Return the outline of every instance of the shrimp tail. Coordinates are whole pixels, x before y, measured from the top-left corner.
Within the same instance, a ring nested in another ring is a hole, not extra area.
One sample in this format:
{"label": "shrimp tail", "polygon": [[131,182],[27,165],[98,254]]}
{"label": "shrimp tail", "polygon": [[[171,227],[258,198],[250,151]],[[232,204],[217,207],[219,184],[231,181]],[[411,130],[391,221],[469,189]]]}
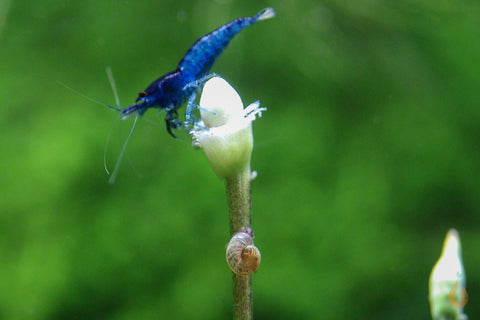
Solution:
{"label": "shrimp tail", "polygon": [[187,74],[190,74],[194,79],[199,79],[207,75],[210,69],[216,60],[228,45],[231,39],[238,33],[245,28],[259,21],[271,18],[275,16],[275,12],[273,8],[269,7],[262,10],[254,16],[241,18],[236,19],[226,24],[207,34],[196,41],[187,52],[183,58],[179,63],[177,69]]}
{"label": "shrimp tail", "polygon": [[267,19],[272,18],[275,16],[275,12],[273,8],[269,7],[266,8],[262,10],[254,16],[254,18],[256,21],[263,20]]}

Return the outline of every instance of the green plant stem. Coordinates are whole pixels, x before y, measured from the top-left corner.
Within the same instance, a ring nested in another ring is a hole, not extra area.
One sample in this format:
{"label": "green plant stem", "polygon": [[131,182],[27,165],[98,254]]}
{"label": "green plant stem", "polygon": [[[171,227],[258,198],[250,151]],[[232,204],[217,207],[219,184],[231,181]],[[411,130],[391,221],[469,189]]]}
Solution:
{"label": "green plant stem", "polygon": [[251,221],[251,175],[250,168],[248,167],[236,176],[226,178],[225,182],[227,198],[230,214],[230,231],[231,235],[236,232],[243,226],[250,227]]}
{"label": "green plant stem", "polygon": [[[231,236],[242,227],[250,227],[251,223],[251,173],[249,165],[241,173],[234,177],[226,178],[225,182],[227,198],[230,214],[230,230]],[[233,273],[234,313],[234,319],[239,320],[251,320],[253,308],[252,289],[252,275],[240,276]]]}

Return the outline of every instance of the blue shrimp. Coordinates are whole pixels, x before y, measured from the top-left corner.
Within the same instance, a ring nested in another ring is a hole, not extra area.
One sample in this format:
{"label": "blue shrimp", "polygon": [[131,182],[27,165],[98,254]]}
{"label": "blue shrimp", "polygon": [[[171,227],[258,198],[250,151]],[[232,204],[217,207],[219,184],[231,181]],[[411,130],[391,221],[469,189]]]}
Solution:
{"label": "blue shrimp", "polygon": [[186,125],[177,119],[178,114],[177,110],[188,100],[189,107],[186,114],[187,121],[191,118],[192,109],[192,104],[196,97],[196,91],[200,85],[204,82],[211,68],[216,60],[228,45],[231,39],[240,31],[258,21],[274,17],[275,13],[273,8],[265,8],[253,17],[238,18],[198,39],[191,47],[179,63],[176,69],[159,78],[149,85],[144,91],[140,91],[134,104],[124,109],[110,108],[120,111],[122,120],[134,115],[141,116],[150,108],[158,108],[166,111],[165,121],[167,130],[170,135],[175,137],[171,130]]}

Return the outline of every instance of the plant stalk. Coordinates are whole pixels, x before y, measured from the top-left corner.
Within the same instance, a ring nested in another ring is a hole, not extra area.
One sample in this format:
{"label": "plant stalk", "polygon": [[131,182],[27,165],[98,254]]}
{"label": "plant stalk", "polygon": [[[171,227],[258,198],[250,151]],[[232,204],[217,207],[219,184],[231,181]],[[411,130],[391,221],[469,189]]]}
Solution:
{"label": "plant stalk", "polygon": [[[228,205],[230,213],[230,232],[231,236],[242,227],[250,227],[251,223],[251,175],[250,166],[247,166],[243,171],[236,176],[226,178],[225,183]],[[251,320],[253,312],[252,279],[252,275],[239,275],[233,274],[234,312],[234,320]]]}

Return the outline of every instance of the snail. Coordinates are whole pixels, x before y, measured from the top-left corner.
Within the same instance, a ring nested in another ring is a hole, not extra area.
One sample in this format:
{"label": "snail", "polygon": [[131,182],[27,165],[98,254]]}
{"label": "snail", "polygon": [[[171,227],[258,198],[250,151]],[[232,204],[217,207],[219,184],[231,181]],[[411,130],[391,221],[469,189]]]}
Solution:
{"label": "snail", "polygon": [[226,260],[231,270],[238,275],[248,275],[256,271],[261,261],[261,255],[259,249],[253,245],[253,230],[248,227],[241,227],[238,232],[234,233],[227,247],[226,254]]}

